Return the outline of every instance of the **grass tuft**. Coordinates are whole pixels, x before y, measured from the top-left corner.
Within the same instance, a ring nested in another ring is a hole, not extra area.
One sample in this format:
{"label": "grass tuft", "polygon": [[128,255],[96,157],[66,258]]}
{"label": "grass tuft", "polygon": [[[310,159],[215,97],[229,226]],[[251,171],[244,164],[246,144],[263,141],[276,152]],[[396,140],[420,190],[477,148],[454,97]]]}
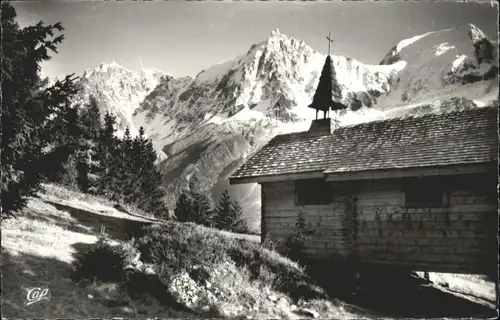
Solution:
{"label": "grass tuft", "polygon": [[254,242],[226,236],[212,229],[190,223],[167,222],[163,225],[153,226],[146,229],[144,236],[136,241],[137,248],[142,254],[145,260],[152,261],[160,279],[178,301],[193,309],[202,308],[213,311],[218,315],[234,317],[245,315],[282,317],[289,318],[291,305],[314,299],[328,299],[328,295],[308,276],[303,268],[296,263]]}
{"label": "grass tuft", "polygon": [[123,280],[124,276],[124,267],[128,264],[132,262],[139,252],[130,245],[119,243],[113,243],[105,234],[101,234],[98,238],[97,242],[91,245],[88,251],[78,254],[74,262],[74,271],[73,278],[75,281],[88,280],[98,280],[106,282],[119,282]]}

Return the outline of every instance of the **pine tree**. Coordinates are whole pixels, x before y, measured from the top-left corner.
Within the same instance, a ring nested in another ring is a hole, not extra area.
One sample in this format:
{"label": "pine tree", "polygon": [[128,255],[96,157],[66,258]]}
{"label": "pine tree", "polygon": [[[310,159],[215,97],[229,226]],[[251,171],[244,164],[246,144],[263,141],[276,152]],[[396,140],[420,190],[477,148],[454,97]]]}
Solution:
{"label": "pine tree", "polygon": [[193,222],[210,227],[214,227],[215,221],[215,212],[212,208],[212,204],[209,198],[205,193],[199,192],[192,192],[193,206],[192,208]]}
{"label": "pine tree", "polygon": [[86,138],[94,140],[97,140],[99,136],[100,130],[102,126],[101,117],[99,109],[98,103],[95,97],[91,95],[89,98],[89,102],[84,109],[82,107],[81,117],[82,121],[82,125],[86,128]]}
{"label": "pine tree", "polygon": [[81,110],[76,107],[67,108],[57,120],[53,128],[55,144],[55,149],[64,150],[65,153],[60,153],[60,156],[66,158],[64,168],[70,168],[70,173],[63,170],[57,176],[55,180],[60,182],[64,180],[66,184],[70,181],[70,177],[63,177],[67,174],[72,175],[75,168],[78,173],[76,178],[76,182],[81,192],[87,192],[90,186],[89,175],[93,163],[91,158],[95,152],[95,143],[87,125],[84,120],[84,115],[85,109]]}
{"label": "pine tree", "polygon": [[78,178],[78,172],[76,166],[76,162],[74,156],[75,155],[70,155],[65,163],[63,163],[63,171],[60,176],[58,180],[59,182],[68,188],[73,190],[77,190],[79,189],[77,180]]}
{"label": "pine tree", "polygon": [[104,127],[100,131],[99,137],[100,147],[101,145],[100,155],[103,167],[106,173],[111,169],[113,161],[113,157],[117,148],[117,140],[115,136],[116,130],[115,126],[116,122],[116,117],[111,114],[107,112],[104,118]]}
{"label": "pine tree", "polygon": [[120,173],[122,181],[122,193],[124,202],[130,203],[134,201],[134,186],[137,182],[133,167],[133,141],[131,137],[129,127],[127,127],[125,131],[124,135],[120,144],[120,159],[119,165]]}
{"label": "pine tree", "polygon": [[100,164],[100,176],[98,189],[100,193],[106,195],[115,200],[117,199],[118,183],[117,170],[119,169],[117,165],[117,153],[119,140],[115,136],[116,128],[115,130],[116,117],[107,112],[104,118],[104,127],[100,130],[97,157]]}
{"label": "pine tree", "polygon": [[139,149],[138,153],[139,157],[139,173],[137,177],[137,181],[140,181],[139,192],[139,196],[140,208],[159,216],[165,216],[168,212],[165,201],[166,191],[163,186],[162,175],[157,166],[156,167],[157,155],[151,140],[146,138],[144,128],[140,127],[139,131],[138,142]]}
{"label": "pine tree", "polygon": [[76,182],[81,192],[87,192],[89,187],[88,174],[88,165],[87,161],[88,155],[88,145],[84,137],[85,129],[82,124],[81,119],[76,108],[72,108],[68,110],[66,120],[66,130],[64,132],[67,138],[67,144],[74,155],[70,160],[74,161],[77,173],[77,178]]}
{"label": "pine tree", "polygon": [[149,140],[145,136],[145,131],[143,127],[140,127],[138,135],[134,138],[133,145],[133,167],[138,174],[147,170],[152,166],[148,160],[150,155],[147,154],[148,150],[147,145]]}
{"label": "pine tree", "polygon": [[54,32],[63,31],[62,24],[46,25],[42,22],[21,29],[15,20],[16,12],[9,2],[2,2],[1,7],[2,45],[2,57],[1,61],[2,77],[2,97],[1,120],[2,128],[1,181],[0,179],[2,217],[6,217],[25,206],[28,196],[34,195],[41,188],[41,184],[48,176],[50,168],[47,164],[58,158],[55,154],[56,150],[51,148],[54,139],[48,132],[53,120],[69,105],[72,97],[78,90],[73,75],[68,76],[62,81],[58,81],[49,87],[39,76],[40,66],[42,62],[50,60],[49,51],[57,53],[57,47],[63,39],[62,35],[54,37]]}
{"label": "pine tree", "polygon": [[139,201],[139,208],[156,216],[161,217],[168,217],[168,209],[166,205],[165,199],[166,195],[166,191],[162,184],[162,177],[160,173],[156,170],[152,170],[143,176],[143,181],[148,182],[143,185],[142,192],[142,196]]}
{"label": "pine tree", "polygon": [[[157,157],[151,141],[145,137],[145,130],[141,127],[139,131],[139,135],[132,139],[130,133],[130,129],[126,128],[123,139],[113,138],[114,130],[111,129],[113,123],[111,115],[106,115],[104,128],[101,133],[100,146],[102,162],[108,171],[102,175],[100,191],[118,202],[133,204],[138,208],[158,216],[168,216],[168,212],[165,201],[166,192],[162,185],[162,176],[155,164]],[[106,159],[105,154],[112,158],[112,164]]]}
{"label": "pine tree", "polygon": [[222,194],[215,212],[216,227],[220,229],[237,232],[242,232],[246,231],[246,224],[242,216],[243,212],[240,204],[236,200],[232,200],[229,194],[227,188]]}
{"label": "pine tree", "polygon": [[82,130],[82,147],[85,153],[85,158],[87,169],[87,177],[88,185],[87,189],[90,191],[96,191],[98,185],[99,163],[97,155],[99,151],[98,148],[99,144],[100,132],[102,125],[98,103],[94,96],[90,96],[89,103],[81,109],[81,116],[80,114]]}
{"label": "pine tree", "polygon": [[249,229],[247,223],[243,217],[243,211],[241,206],[238,201],[234,200],[232,202],[231,220],[232,220],[230,227],[230,230],[234,232],[243,233],[248,233]]}
{"label": "pine tree", "polygon": [[215,226],[220,229],[229,230],[231,222],[230,223],[230,218],[232,207],[232,202],[227,189],[221,194],[218,205],[216,209],[216,219],[215,217],[216,222]]}
{"label": "pine tree", "polygon": [[193,200],[190,193],[186,190],[179,195],[179,196],[177,200],[175,209],[174,210],[175,217],[177,221],[182,222],[192,222],[195,220],[192,214],[193,212]]}
{"label": "pine tree", "polygon": [[140,189],[140,196],[141,208],[158,216],[164,216],[168,213],[165,201],[166,191],[163,185],[163,179],[161,173],[156,165],[157,156],[152,144],[151,140],[147,140],[143,145],[143,155],[142,172],[138,178],[141,182]]}
{"label": "pine tree", "polygon": [[[66,172],[66,168],[73,170],[76,164],[75,157],[70,157],[78,148],[79,136],[80,132],[78,124],[78,115],[75,108],[66,108],[59,114],[52,119],[51,125],[47,127],[47,134],[51,135],[53,140],[51,144],[52,156],[49,162],[47,161],[46,165],[49,169],[47,173],[47,180],[51,182],[61,182],[63,179],[67,184],[71,179],[68,177],[64,177],[64,175],[68,174],[72,177],[73,173]],[[76,180],[70,183],[71,188],[76,181]]]}
{"label": "pine tree", "polygon": [[189,185],[189,190],[193,202],[192,217],[192,222],[200,224],[211,227],[215,226],[216,222],[216,212],[213,208],[211,200],[206,193],[202,188],[201,184],[200,179],[196,173],[190,178]]}
{"label": "pine tree", "polygon": [[189,190],[184,190],[178,198],[174,212],[177,220],[181,222],[192,222],[211,227],[215,226],[216,222],[215,216],[217,211],[213,210],[212,204],[208,196],[200,189],[199,180],[196,176],[190,178],[189,186]]}

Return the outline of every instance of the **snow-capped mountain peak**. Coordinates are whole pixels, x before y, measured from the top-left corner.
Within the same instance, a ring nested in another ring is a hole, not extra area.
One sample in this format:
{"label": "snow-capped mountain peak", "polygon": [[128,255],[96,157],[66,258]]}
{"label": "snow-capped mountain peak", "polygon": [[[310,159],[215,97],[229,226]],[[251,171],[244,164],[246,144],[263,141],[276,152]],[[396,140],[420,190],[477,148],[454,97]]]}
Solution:
{"label": "snow-capped mountain peak", "polygon": [[109,63],[101,63],[98,67],[94,69],[94,71],[105,72],[109,72],[112,70],[120,69],[132,72],[131,71],[125,68],[113,60]]}
{"label": "snow-capped mountain peak", "polygon": [[378,100],[378,105],[383,105],[385,109],[400,107],[404,105],[431,104],[439,97],[447,99],[456,96],[465,96],[475,100],[487,96],[486,100],[491,100],[495,92],[494,88],[499,86],[492,83],[484,84],[489,81],[496,81],[498,65],[496,49],[481,30],[470,23],[456,28],[428,32],[399,42],[382,60],[380,64],[388,65],[403,61],[408,65],[393,77],[390,93]]}
{"label": "snow-capped mountain peak", "polygon": [[[193,79],[189,77],[173,78],[156,69],[143,67],[138,73],[127,69],[114,62],[103,64],[85,73],[81,80],[84,90],[81,95],[86,100],[90,94],[97,95],[102,111],[110,111],[118,116],[122,130],[127,125],[134,129],[143,126],[147,135],[153,139],[156,149],[165,151],[169,157],[161,164],[172,203],[177,192],[185,186],[192,175],[197,174],[207,190],[227,187],[223,181],[242,161],[279,133],[307,130],[315,111],[306,107],[311,103],[326,57],[303,42],[288,36],[275,29],[263,41],[253,45],[242,55],[203,70]],[[368,65],[348,57],[332,55],[331,59],[341,91],[342,101],[350,109],[338,115],[339,124],[343,125],[407,114],[440,110],[452,107],[467,108],[482,104],[477,101],[491,94],[495,99],[498,92],[497,74],[498,64],[495,48],[482,31],[470,24],[459,28],[428,32],[399,42],[388,52],[379,65]],[[259,189],[240,189],[245,196],[244,210],[255,209]]]}
{"label": "snow-capped mountain peak", "polygon": [[75,99],[75,103],[87,103],[91,94],[97,99],[102,116],[107,112],[109,112],[117,117],[117,124],[118,134],[122,134],[125,128],[129,127],[132,135],[138,134],[138,129],[132,124],[132,115],[146,95],[156,87],[162,77],[167,74],[155,69],[146,69],[138,72],[134,72],[122,66],[115,61],[108,63],[102,63],[93,69],[85,71],[80,79],[80,83],[82,90]]}
{"label": "snow-capped mountain peak", "polygon": [[484,39],[487,39],[486,35],[482,32],[479,28],[472,24],[468,24],[469,28],[469,30],[468,34],[473,43],[476,43]]}
{"label": "snow-capped mountain peak", "polygon": [[281,34],[279,29],[277,28],[275,29],[273,29],[270,34],[269,38],[279,37]]}
{"label": "snow-capped mountain peak", "polygon": [[[219,123],[226,120],[268,117],[284,122],[294,122],[312,118],[313,114],[308,108],[317,85],[321,69],[326,57],[304,43],[274,29],[265,41],[252,45],[246,53],[232,60],[218,64],[201,72],[192,80],[171,79],[160,84],[135,112],[134,121],[148,128],[151,134],[160,137],[164,141],[175,141],[203,123]],[[474,46],[467,32],[460,28],[428,32],[399,42],[386,56],[380,65],[368,65],[347,57],[331,55],[344,104],[355,110],[365,107],[393,107],[428,98],[428,92],[438,88],[448,88],[451,84],[460,82],[470,75],[470,60],[474,55]],[[477,39],[486,39],[478,28],[467,26]]]}

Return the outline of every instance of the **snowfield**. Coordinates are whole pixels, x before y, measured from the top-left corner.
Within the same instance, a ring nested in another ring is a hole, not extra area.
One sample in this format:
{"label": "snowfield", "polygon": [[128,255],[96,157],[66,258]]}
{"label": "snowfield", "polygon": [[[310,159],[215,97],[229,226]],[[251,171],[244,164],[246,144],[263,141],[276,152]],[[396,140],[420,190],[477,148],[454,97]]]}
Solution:
{"label": "snowfield", "polygon": [[[144,127],[160,156],[166,186],[171,192],[171,206],[179,190],[187,186],[188,180],[193,174],[200,175],[207,190],[214,191],[240,165],[275,135],[307,130],[315,116],[315,111],[307,107],[311,102],[326,57],[303,42],[283,34],[277,29],[272,31],[267,39],[251,46],[245,54],[202,71],[193,79],[188,77],[174,78],[156,69],[145,69],[135,73],[122,67],[115,62],[104,64],[84,74],[82,84],[84,89],[78,101],[86,101],[90,94],[97,95],[102,111],[110,111],[118,116],[120,133],[128,125],[135,134],[140,126]],[[487,105],[498,98],[498,79],[497,42],[489,40],[483,32],[473,25],[466,25],[461,28],[432,31],[400,41],[382,58],[380,65],[368,65],[348,57],[331,55],[342,94],[342,101],[350,109],[331,116],[336,118],[341,126],[382,119],[442,111],[448,108],[476,107]],[[258,190],[253,186],[246,186],[254,201],[245,196],[244,211],[250,220],[255,221],[256,209],[260,207]],[[241,198],[243,193],[240,187],[234,194]],[[236,188],[230,185],[230,194]]]}

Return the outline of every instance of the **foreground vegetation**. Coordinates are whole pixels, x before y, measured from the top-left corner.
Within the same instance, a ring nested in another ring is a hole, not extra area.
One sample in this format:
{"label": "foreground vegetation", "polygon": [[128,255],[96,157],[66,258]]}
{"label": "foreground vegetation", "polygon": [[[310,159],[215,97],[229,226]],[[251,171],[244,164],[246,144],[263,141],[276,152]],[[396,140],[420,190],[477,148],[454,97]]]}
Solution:
{"label": "foreground vegetation", "polygon": [[[301,318],[309,316],[300,313],[302,308],[309,307],[319,313],[338,318],[347,313],[341,303],[327,298],[326,293],[311,280],[300,266],[253,241],[241,239],[231,234],[191,223],[168,222],[162,225],[146,227],[146,232],[133,240],[125,235],[128,223],[143,222],[150,225],[150,219],[141,218],[116,210],[111,201],[69,190],[53,185],[44,185],[46,191],[30,199],[27,206],[17,218],[9,219],[2,223],[2,234],[3,316],[11,318],[51,318],[64,316],[80,318],[97,317],[143,317],[194,318],[220,316],[252,316],[260,318]],[[47,286],[51,291],[51,300],[26,306],[26,294],[30,288]]]}
{"label": "foreground vegetation", "polygon": [[[2,206],[1,219],[14,216],[25,207],[30,196],[34,196],[45,182],[62,184],[74,190],[107,198],[119,204],[134,207],[164,220],[173,218],[166,205],[166,191],[163,186],[163,177],[157,165],[158,157],[151,140],[145,136],[145,131],[141,126],[137,136],[132,137],[128,128],[122,137],[117,137],[116,118],[111,113],[101,114],[97,99],[91,96],[87,102],[75,101],[74,97],[81,89],[79,78],[72,75],[54,83],[40,76],[41,64],[51,59],[51,55],[57,53],[57,48],[64,39],[62,24],[46,25],[41,21],[35,25],[21,28],[16,20],[16,11],[8,1],[3,1],[1,14],[2,34],[2,111],[1,115],[2,129],[2,152],[0,189]],[[196,177],[191,177],[189,188],[180,195],[175,208],[175,218],[182,222],[192,222],[231,231],[244,232],[248,231],[242,216],[241,206],[229,196],[227,190],[223,193],[219,203],[215,206],[203,190],[199,190]]]}
{"label": "foreground vegetation", "polygon": [[[278,318],[304,318],[313,317],[333,319],[376,318],[389,314],[411,317],[420,314],[434,301],[440,311],[426,313],[429,317],[477,315],[478,303],[491,307],[495,302],[495,285],[479,277],[456,277],[447,285],[454,295],[430,288],[424,289],[418,284],[400,285],[407,280],[394,274],[377,273],[368,295],[363,298],[352,298],[338,294],[338,287],[343,287],[340,265],[330,265],[315,273],[310,264],[306,270],[293,261],[259,244],[259,237],[236,234],[190,223],[164,222],[144,216],[130,208],[129,212],[114,208],[112,201],[53,185],[43,185],[45,191],[29,199],[27,207],[16,217],[2,222],[2,314],[7,318],[93,318],[98,317],[151,318],[252,317],[261,319]],[[26,293],[33,287],[48,287],[51,292],[50,300],[26,306]],[[459,290],[462,296],[474,296],[477,301],[472,304],[463,299],[453,298]],[[300,248],[299,232],[291,243]],[[448,278],[440,276],[440,286],[444,286]],[[382,290],[389,300],[380,302]],[[137,226],[144,226],[146,230],[138,232]],[[367,307],[369,312],[351,305]],[[375,310],[385,308],[381,314]],[[329,284],[319,281],[329,279]],[[409,305],[415,309],[405,310]],[[475,285],[481,279],[481,285]]]}
{"label": "foreground vegetation", "polygon": [[[181,194],[175,208],[175,221],[163,221],[170,218],[163,201],[164,194],[151,141],[145,137],[143,130],[133,139],[127,131],[121,139],[116,137],[114,116],[105,114],[103,124],[94,98],[86,105],[75,105],[71,97],[78,91],[77,80],[71,76],[52,84],[39,76],[40,64],[50,59],[49,52],[54,52],[64,37],[53,34],[63,30],[60,24],[46,26],[41,23],[21,29],[15,20],[16,12],[8,2],[2,2],[2,170],[0,185],[2,206],[1,218],[11,217],[2,223],[2,311],[4,316],[14,318],[104,317],[151,318],[197,318],[205,316],[260,318],[292,318],[317,317],[335,319],[369,317],[364,313],[330,297],[298,264],[257,243],[236,237],[231,231],[246,232],[245,225],[241,219],[241,207],[224,192],[218,204],[214,205],[192,178],[190,188]],[[27,306],[27,294],[32,288],[49,288],[51,295],[49,300]],[[285,243],[290,250],[284,250],[293,258],[299,255],[306,234],[299,232]],[[298,232],[304,228],[303,218],[299,215],[297,223]],[[73,190],[42,183],[47,181],[65,185]],[[338,269],[330,268],[327,275],[341,275]],[[333,286],[341,286],[340,282],[332,281]]]}
{"label": "foreground vegetation", "polygon": [[151,140],[147,139],[142,128],[134,140],[127,131],[123,138],[116,138],[115,119],[112,114],[101,115],[96,100],[91,97],[88,103],[74,102],[74,97],[81,89],[78,77],[71,75],[53,83],[40,75],[42,63],[51,59],[51,55],[57,53],[57,48],[64,39],[63,26],[59,23],[47,25],[42,21],[34,25],[21,28],[16,20],[16,11],[8,1],[2,1],[1,10],[2,44],[2,103],[1,122],[2,150],[0,187],[2,208],[1,218],[10,217],[26,206],[27,200],[38,192],[43,182],[58,182],[82,191],[102,195],[114,200],[130,204],[159,216],[167,212],[164,201],[165,191],[161,185],[161,177],[155,165],[157,155],[153,149]]}
{"label": "foreground vegetation", "polygon": [[117,282],[124,278],[127,285],[137,296],[148,292],[166,301],[170,301],[202,315],[211,316],[258,318],[298,318],[308,312],[313,316],[321,315],[330,318],[353,318],[339,302],[330,301],[325,291],[314,283],[298,265],[272,251],[263,248],[260,244],[230,237],[204,227],[189,223],[169,222],[163,225],[150,227],[143,237],[131,243],[113,244],[105,237],[101,238],[93,248],[78,258],[75,270],[78,279],[95,279],[92,281]]}

